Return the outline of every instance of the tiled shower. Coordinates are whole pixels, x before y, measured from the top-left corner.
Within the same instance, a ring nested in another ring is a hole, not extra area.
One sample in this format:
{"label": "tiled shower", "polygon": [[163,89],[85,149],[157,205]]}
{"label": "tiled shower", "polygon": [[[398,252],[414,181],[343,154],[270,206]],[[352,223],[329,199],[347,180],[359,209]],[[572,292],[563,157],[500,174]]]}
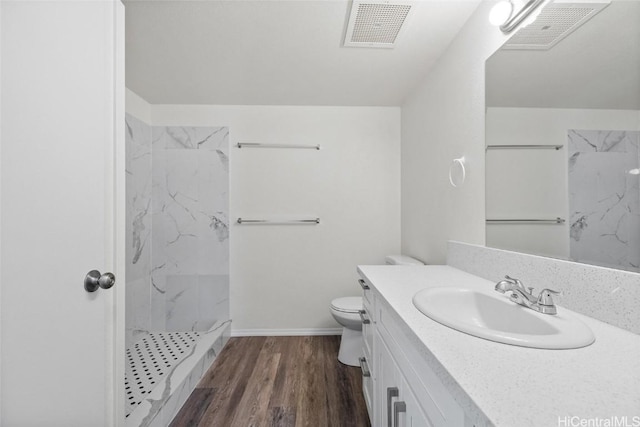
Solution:
{"label": "tiled shower", "polygon": [[229,334],[229,233],[228,208],[229,170],[228,151],[229,130],[225,127],[152,126],[127,113],[126,118],[127,203],[126,364],[125,390],[127,425],[144,426],[167,425],[222,347]]}
{"label": "tiled shower", "polygon": [[640,233],[640,192],[637,176],[640,172],[640,131],[595,130],[568,130],[569,157],[568,166],[568,177],[570,224],[570,258],[576,261],[603,266],[624,269],[630,271],[640,271],[640,248],[637,237]]}

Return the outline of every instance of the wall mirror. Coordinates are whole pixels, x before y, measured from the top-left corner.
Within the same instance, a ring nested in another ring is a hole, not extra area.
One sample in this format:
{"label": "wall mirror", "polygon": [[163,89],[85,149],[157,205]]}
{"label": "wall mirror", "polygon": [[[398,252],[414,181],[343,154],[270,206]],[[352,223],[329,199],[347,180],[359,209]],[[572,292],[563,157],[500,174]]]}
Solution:
{"label": "wall mirror", "polygon": [[[486,63],[486,246],[638,272],[640,265],[640,1],[614,0],[610,2],[555,3],[547,4],[532,24],[518,30]],[[574,9],[567,12],[588,16],[572,32],[563,27],[562,11],[548,9],[559,5]],[[597,9],[590,18],[583,10],[595,4]]]}

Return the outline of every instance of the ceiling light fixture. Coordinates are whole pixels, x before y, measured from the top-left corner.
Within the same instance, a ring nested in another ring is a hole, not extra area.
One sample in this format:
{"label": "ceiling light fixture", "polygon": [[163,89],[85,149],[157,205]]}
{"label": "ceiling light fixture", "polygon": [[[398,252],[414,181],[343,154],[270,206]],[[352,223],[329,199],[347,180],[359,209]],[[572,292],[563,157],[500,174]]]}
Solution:
{"label": "ceiling light fixture", "polygon": [[512,2],[508,0],[504,0],[499,2],[494,5],[490,12],[489,16],[489,20],[492,25],[496,26],[500,26],[504,24],[511,16],[513,12],[514,7]]}
{"label": "ceiling light fixture", "polygon": [[492,24],[500,27],[501,31],[506,34],[509,33],[521,23],[541,4],[546,0],[529,0],[517,11],[512,0],[504,0],[494,5],[490,12],[489,19]]}

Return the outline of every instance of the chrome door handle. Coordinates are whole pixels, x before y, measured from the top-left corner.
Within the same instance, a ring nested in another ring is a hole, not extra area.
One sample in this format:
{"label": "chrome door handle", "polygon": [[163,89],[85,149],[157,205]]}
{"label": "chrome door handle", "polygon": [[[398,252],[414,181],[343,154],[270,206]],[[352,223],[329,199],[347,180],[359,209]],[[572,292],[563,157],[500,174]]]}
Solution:
{"label": "chrome door handle", "polygon": [[399,395],[399,391],[397,387],[387,387],[387,410],[388,422],[387,427],[393,427],[392,424],[391,401],[394,397],[398,397]]}
{"label": "chrome door handle", "polygon": [[371,322],[369,318],[367,317],[366,316],[366,311],[364,310],[359,310],[359,315],[362,323],[365,324],[370,324]]}
{"label": "chrome door handle", "polygon": [[363,378],[364,377],[370,377],[371,375],[367,362],[365,357],[360,357],[359,359],[359,363],[361,368]]}
{"label": "chrome door handle", "polygon": [[369,290],[370,288],[363,279],[359,279],[358,281],[363,290]]}
{"label": "chrome door handle", "polygon": [[87,292],[95,292],[98,288],[107,289],[111,288],[115,283],[115,275],[109,272],[102,274],[97,270],[92,270],[85,275],[84,283],[84,287]]}
{"label": "chrome door handle", "polygon": [[400,401],[394,403],[394,414],[393,418],[394,420],[394,427],[399,427],[399,414],[405,412],[406,412],[406,403],[402,401]]}

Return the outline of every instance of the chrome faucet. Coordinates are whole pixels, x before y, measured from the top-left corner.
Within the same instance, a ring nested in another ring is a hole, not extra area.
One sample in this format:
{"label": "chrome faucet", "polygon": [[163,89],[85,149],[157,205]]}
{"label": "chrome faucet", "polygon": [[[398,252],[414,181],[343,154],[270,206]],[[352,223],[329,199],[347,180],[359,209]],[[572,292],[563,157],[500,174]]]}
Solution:
{"label": "chrome faucet", "polygon": [[504,280],[498,282],[495,286],[495,290],[501,293],[511,292],[510,299],[514,302],[543,314],[548,314],[553,315],[557,314],[557,310],[552,298],[552,294],[561,295],[561,293],[550,289],[543,289],[537,297],[533,295],[533,287],[525,288],[521,281],[506,275]]}

